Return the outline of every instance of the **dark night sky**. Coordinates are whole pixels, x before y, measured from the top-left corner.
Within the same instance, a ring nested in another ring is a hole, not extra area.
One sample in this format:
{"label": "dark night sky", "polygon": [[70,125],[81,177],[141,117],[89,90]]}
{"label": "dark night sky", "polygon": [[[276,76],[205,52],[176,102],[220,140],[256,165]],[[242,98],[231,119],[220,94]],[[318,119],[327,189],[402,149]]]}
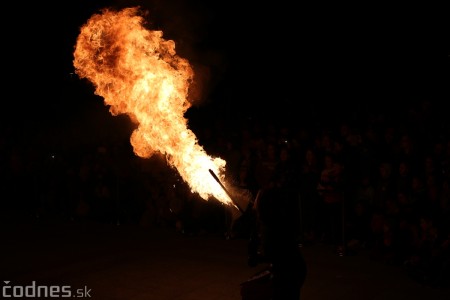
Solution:
{"label": "dark night sky", "polygon": [[353,101],[370,104],[405,103],[427,98],[448,100],[449,65],[448,48],[442,46],[448,38],[445,34],[436,34],[436,29],[427,21],[431,20],[416,7],[412,15],[403,8],[367,6],[355,7],[298,4],[293,1],[276,1],[270,4],[245,5],[238,1],[212,1],[208,4],[201,1],[161,0],[134,1],[110,0],[95,1],[85,0],[69,0],[60,5],[37,3],[28,5],[12,4],[4,12],[12,16],[14,21],[2,20],[5,30],[4,59],[6,82],[4,86],[6,101],[3,105],[3,122],[20,124],[25,119],[37,124],[44,124],[58,126],[59,122],[69,122],[81,117],[83,111],[101,106],[102,99],[94,97],[90,86],[73,75],[72,54],[79,28],[100,8],[111,6],[117,8],[139,5],[150,11],[148,20],[152,27],[163,30],[166,38],[176,40],[178,55],[189,59],[196,67],[209,69],[211,75],[203,93],[208,105],[225,104],[251,110],[256,105],[270,111],[272,105],[284,100],[297,107],[308,102],[332,109],[348,109]]}

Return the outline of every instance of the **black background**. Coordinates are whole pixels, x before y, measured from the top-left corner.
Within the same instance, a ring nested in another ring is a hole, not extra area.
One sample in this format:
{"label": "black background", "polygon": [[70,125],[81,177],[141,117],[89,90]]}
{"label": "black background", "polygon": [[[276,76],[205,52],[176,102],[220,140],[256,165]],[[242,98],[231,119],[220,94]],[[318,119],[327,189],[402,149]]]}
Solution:
{"label": "black background", "polygon": [[3,22],[3,96],[2,122],[13,127],[29,124],[36,126],[58,126],[82,118],[84,112],[97,109],[104,110],[101,99],[94,96],[90,84],[76,77],[72,64],[74,45],[81,26],[95,13],[106,7],[117,9],[139,5],[144,10],[149,9],[148,26],[163,31],[166,38],[175,40],[178,54],[188,59],[198,71],[208,70],[209,77],[203,77],[201,98],[196,99],[195,106],[248,113],[298,109],[312,105],[333,113],[366,107],[383,110],[426,99],[441,103],[448,100],[449,64],[447,27],[422,7],[398,7],[367,3],[352,5],[319,3],[306,5],[292,1],[278,1],[254,4],[237,1],[107,1],[69,0],[62,3],[5,4]]}

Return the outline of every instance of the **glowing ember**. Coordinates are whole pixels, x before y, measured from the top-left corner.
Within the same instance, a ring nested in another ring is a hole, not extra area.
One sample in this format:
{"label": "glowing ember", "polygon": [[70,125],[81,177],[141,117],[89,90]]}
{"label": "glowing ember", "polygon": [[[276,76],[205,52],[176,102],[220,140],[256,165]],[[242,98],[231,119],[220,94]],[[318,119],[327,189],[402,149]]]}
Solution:
{"label": "glowing ember", "polygon": [[74,53],[74,65],[77,75],[81,78],[86,78],[95,86],[95,94],[104,98],[105,104],[109,106],[112,115],[127,114],[138,126],[131,136],[131,141],[135,154],[142,157],[150,157],[157,151],[165,155],[169,165],[176,168],[181,176],[189,185],[192,192],[196,192],[206,201],[211,196],[226,204],[232,204],[231,199],[216,180],[210,174],[210,169],[223,181],[226,162],[219,158],[210,157],[198,143],[195,135],[187,126],[187,121],[183,116],[191,104],[187,101],[188,90],[195,74],[188,61],[176,55],[174,40],[164,40],[162,31],[154,31],[144,28],[144,19],[138,15],[139,10],[135,7],[116,12],[105,8],[101,14],[95,14],[81,27]]}

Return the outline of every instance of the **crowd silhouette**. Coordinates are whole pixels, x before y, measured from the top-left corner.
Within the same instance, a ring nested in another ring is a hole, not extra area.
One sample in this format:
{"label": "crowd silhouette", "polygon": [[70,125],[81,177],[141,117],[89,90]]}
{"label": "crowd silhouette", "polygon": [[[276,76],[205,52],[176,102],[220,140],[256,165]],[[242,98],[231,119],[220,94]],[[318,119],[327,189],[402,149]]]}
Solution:
{"label": "crowd silhouette", "polygon": [[[450,280],[450,126],[442,111],[428,100],[403,106],[400,110],[375,110],[321,118],[313,110],[307,120],[291,111],[285,118],[271,115],[271,111],[257,115],[229,118],[229,114],[206,112],[211,117],[202,119],[193,113],[190,125],[208,154],[224,158],[227,162],[227,181],[255,196],[260,189],[270,186],[289,186],[290,193],[295,193],[298,200],[299,220],[295,223],[299,228],[298,242],[306,246],[313,243],[326,243],[334,246],[340,255],[357,253],[360,248],[370,250],[372,258],[403,267],[419,282],[436,286],[447,286]],[[157,155],[148,159],[138,158],[133,152],[127,138],[118,142],[101,141],[76,146],[62,144],[38,146],[20,138],[10,127],[5,127],[0,139],[2,210],[8,212],[20,212],[16,217],[22,221],[58,220],[76,222],[101,222],[113,224],[134,223],[143,226],[167,226],[185,234],[220,233],[229,238],[247,238],[250,224],[234,222],[231,229],[229,208],[214,200],[205,201],[192,193],[174,169],[167,166],[163,158]]]}

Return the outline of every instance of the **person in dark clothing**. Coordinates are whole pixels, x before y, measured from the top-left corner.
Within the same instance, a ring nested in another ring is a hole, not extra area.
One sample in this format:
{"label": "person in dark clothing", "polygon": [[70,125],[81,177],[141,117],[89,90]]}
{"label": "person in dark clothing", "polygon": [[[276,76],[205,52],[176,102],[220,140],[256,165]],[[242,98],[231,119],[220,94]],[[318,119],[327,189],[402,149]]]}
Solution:
{"label": "person in dark clothing", "polygon": [[260,191],[255,201],[256,227],[253,235],[250,240],[249,247],[249,265],[254,266],[261,262],[268,264],[272,276],[271,285],[271,300],[299,300],[302,287],[305,281],[307,272],[307,266],[298,243],[297,210],[291,208],[293,202],[291,198],[292,193],[283,188],[275,187],[271,187]]}

